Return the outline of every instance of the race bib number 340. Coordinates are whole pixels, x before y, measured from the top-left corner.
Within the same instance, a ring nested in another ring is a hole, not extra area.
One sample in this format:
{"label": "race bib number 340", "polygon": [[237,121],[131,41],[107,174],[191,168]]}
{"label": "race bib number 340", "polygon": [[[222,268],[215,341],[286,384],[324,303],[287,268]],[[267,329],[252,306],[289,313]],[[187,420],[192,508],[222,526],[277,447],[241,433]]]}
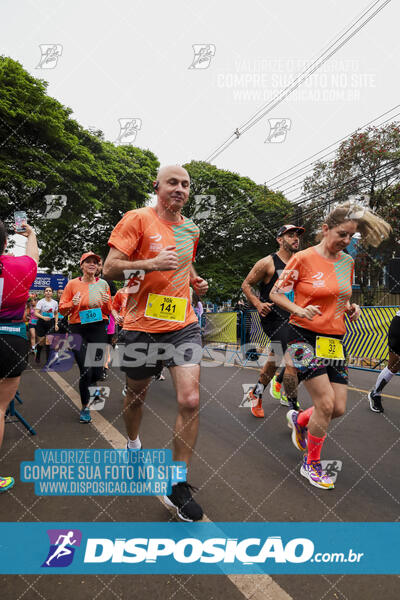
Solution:
{"label": "race bib number 340", "polygon": [[79,312],[79,315],[81,324],[86,324],[94,322],[103,321],[102,312],[100,308],[91,308],[93,309],[84,310]]}
{"label": "race bib number 340", "polygon": [[179,322],[185,322],[186,310],[188,300],[184,298],[179,298],[151,293],[148,296],[146,308],[144,316],[155,319]]}

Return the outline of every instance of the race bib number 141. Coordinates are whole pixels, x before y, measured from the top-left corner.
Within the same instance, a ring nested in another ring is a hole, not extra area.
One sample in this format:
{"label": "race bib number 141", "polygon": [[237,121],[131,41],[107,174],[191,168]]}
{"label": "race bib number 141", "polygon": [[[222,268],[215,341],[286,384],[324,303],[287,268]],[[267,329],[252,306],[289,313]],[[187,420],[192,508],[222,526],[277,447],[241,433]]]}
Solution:
{"label": "race bib number 141", "polygon": [[150,318],[162,320],[181,322],[185,322],[186,310],[188,300],[184,298],[179,298],[151,293],[148,296],[146,308],[145,312],[145,316]]}

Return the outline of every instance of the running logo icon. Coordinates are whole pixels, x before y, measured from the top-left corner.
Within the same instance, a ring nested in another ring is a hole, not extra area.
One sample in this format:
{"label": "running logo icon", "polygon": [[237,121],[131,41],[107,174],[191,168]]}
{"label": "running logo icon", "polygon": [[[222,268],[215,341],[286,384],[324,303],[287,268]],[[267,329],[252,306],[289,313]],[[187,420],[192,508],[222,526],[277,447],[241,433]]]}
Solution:
{"label": "running logo icon", "polygon": [[197,221],[202,220],[209,218],[211,211],[215,208],[216,202],[216,195],[195,195],[194,198],[195,202],[193,216],[191,217]]}
{"label": "running logo icon", "polygon": [[41,566],[45,568],[50,567],[57,568],[69,566],[72,562],[74,557],[76,547],[80,546],[82,538],[82,532],[79,530],[63,530],[56,529],[52,530],[47,530],[50,542],[50,546],[47,557]]}
{"label": "running logo icon", "polygon": [[62,211],[66,205],[67,201],[67,195],[45,195],[46,207],[45,212],[43,216],[47,219],[57,219],[61,217]]}
{"label": "running logo icon", "polygon": [[56,67],[58,62],[59,57],[62,56],[63,46],[59,44],[40,44],[39,46],[41,53],[41,57],[36,69],[52,69]]}
{"label": "running logo icon", "polygon": [[286,118],[280,119],[268,119],[270,130],[268,136],[264,142],[265,143],[281,143],[285,141],[288,132],[291,128],[291,119]]}
{"label": "running logo icon", "polygon": [[135,294],[140,290],[141,283],[144,279],[145,275],[145,270],[123,270],[124,276],[124,284],[125,292],[129,294]]}
{"label": "running logo icon", "polygon": [[48,363],[41,369],[46,372],[51,371],[65,372],[70,370],[74,363],[74,357],[73,350],[79,350],[82,344],[82,337],[78,334],[53,334],[51,344],[51,352]]}
{"label": "running logo icon", "polygon": [[248,408],[251,407],[256,406],[257,402],[249,399],[248,394],[255,386],[256,385],[253,381],[253,383],[248,383],[242,384],[243,392],[243,398],[240,404],[239,403],[239,407],[244,407]]}
{"label": "running logo icon", "polygon": [[136,139],[137,133],[142,127],[142,120],[138,118],[121,118],[118,120],[120,127],[120,131],[116,140],[115,143],[122,145],[129,145],[133,143]]}
{"label": "running logo icon", "polygon": [[321,460],[321,463],[322,469],[326,474],[332,481],[334,483],[336,482],[338,475],[338,474],[342,469],[342,461],[338,460]]}
{"label": "running logo icon", "polygon": [[212,58],[215,56],[216,50],[216,46],[213,44],[194,44],[192,46],[194,53],[194,57],[191,65],[187,68],[192,69],[206,69],[210,66]]}
{"label": "running logo icon", "polygon": [[98,411],[102,410],[104,408],[106,399],[108,399],[110,395],[110,388],[106,386],[100,387],[91,386],[87,389],[89,390],[90,398],[87,407],[89,410]]}

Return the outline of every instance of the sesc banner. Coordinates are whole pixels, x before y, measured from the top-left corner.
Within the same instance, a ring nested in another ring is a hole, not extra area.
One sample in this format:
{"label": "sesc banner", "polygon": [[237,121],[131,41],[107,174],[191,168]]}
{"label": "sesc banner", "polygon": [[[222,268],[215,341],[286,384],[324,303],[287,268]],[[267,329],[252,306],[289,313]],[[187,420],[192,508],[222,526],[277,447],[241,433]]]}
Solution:
{"label": "sesc banner", "polygon": [[55,291],[64,289],[68,281],[68,277],[62,274],[54,274],[38,273],[36,278],[31,287],[31,291],[42,291],[47,287],[51,287]]}

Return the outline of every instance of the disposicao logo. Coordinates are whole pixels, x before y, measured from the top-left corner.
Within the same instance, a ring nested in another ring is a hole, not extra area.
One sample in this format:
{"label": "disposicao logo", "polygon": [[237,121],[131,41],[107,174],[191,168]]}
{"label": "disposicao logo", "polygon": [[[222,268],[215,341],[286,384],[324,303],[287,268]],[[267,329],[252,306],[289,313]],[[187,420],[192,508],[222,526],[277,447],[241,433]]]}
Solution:
{"label": "disposicao logo", "polygon": [[168,557],[181,564],[198,563],[235,563],[236,561],[249,565],[256,563],[265,563],[266,559],[271,559],[277,563],[302,563],[310,560],[314,552],[314,545],[312,541],[306,538],[297,538],[290,540],[285,546],[280,536],[272,536],[263,540],[259,538],[249,538],[241,540],[224,538],[210,538],[203,541],[196,538],[184,538],[177,541],[170,538],[118,538],[114,540],[105,538],[88,538],[84,559],[84,563],[105,563],[109,561],[113,563],[155,563],[160,559]]}
{"label": "disposicao logo", "polygon": [[80,546],[82,538],[82,534],[80,530],[66,530],[55,529],[53,530],[47,530],[50,542],[50,546],[47,557],[41,567],[54,567],[56,568],[69,566],[73,560],[75,552],[75,548]]}

